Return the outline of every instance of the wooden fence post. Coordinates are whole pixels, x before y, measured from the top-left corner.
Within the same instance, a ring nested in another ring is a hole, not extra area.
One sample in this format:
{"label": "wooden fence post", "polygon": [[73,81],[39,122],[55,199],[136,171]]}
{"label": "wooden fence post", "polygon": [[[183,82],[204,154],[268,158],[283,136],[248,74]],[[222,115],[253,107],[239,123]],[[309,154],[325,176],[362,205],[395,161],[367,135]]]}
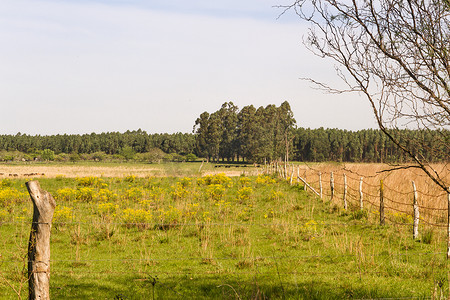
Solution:
{"label": "wooden fence post", "polygon": [[346,211],[348,207],[347,200],[347,178],[345,174],[343,175],[344,177],[344,189],[343,198],[344,204],[344,208]]}
{"label": "wooden fence post", "polygon": [[294,166],[292,163],[291,172],[290,180],[290,184],[291,186],[293,182],[294,172]]}
{"label": "wooden fence post", "polygon": [[363,193],[362,189],[363,181],[363,177],[360,178],[359,189],[359,194],[360,198],[359,196],[360,204],[360,210],[363,210]]}
{"label": "wooden fence post", "polygon": [[414,213],[413,230],[413,239],[417,239],[419,235],[418,229],[419,223],[419,211],[418,200],[418,196],[415,183],[416,182],[412,181],[413,191],[414,191],[413,206]]}
{"label": "wooden fence post", "polygon": [[40,300],[46,300],[50,299],[49,292],[50,266],[50,238],[51,224],[56,203],[51,194],[41,188],[38,181],[32,181],[25,183],[33,203],[33,218],[28,247],[28,271],[29,293],[29,300],[39,299]]}
{"label": "wooden fence post", "polygon": [[380,225],[385,225],[384,205],[384,187],[383,180],[380,180]]}
{"label": "wooden fence post", "polygon": [[447,193],[448,213],[448,243],[447,256],[447,260],[449,260],[450,258],[450,187],[448,187]]}
{"label": "wooden fence post", "polygon": [[334,181],[333,172],[331,172],[330,177],[330,182],[331,196],[330,201],[332,201],[334,196]]}
{"label": "wooden fence post", "polygon": [[[307,176],[306,171],[305,169],[304,174],[304,178],[306,182],[307,177],[306,174]],[[305,183],[304,187],[304,191],[307,191],[307,186]]]}
{"label": "wooden fence post", "polygon": [[320,194],[320,198],[323,199],[323,192],[322,181],[321,172],[319,172],[319,184]]}

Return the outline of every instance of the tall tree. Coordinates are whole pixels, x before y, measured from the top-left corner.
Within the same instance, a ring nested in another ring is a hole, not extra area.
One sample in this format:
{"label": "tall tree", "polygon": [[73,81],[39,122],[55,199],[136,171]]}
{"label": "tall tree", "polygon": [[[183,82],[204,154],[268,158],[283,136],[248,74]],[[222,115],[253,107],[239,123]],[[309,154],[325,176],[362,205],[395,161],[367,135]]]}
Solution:
{"label": "tall tree", "polygon": [[221,130],[222,128],[222,134],[220,146],[220,157],[234,160],[235,156],[237,153],[237,138],[238,116],[238,107],[231,102],[225,102],[222,106],[218,113],[219,116],[222,123]]}
{"label": "tall tree", "polygon": [[425,131],[436,130],[440,133],[438,138],[439,146],[432,149],[438,155],[444,155],[449,162],[450,144],[450,58],[449,44],[450,38],[450,2],[446,0],[365,0],[361,1],[329,0],[296,0],[290,5],[281,7],[287,10],[292,9],[303,19],[312,24],[306,43],[311,50],[320,56],[332,59],[340,66],[338,74],[348,86],[344,89],[335,89],[311,79],[311,81],[331,92],[356,91],[365,95],[368,100],[379,127],[384,133],[412,162],[400,167],[421,168],[438,186],[447,191],[449,184],[447,176],[450,172],[448,164],[441,171],[433,167],[425,153],[416,150],[425,148],[420,139],[411,141],[399,128],[414,128]]}

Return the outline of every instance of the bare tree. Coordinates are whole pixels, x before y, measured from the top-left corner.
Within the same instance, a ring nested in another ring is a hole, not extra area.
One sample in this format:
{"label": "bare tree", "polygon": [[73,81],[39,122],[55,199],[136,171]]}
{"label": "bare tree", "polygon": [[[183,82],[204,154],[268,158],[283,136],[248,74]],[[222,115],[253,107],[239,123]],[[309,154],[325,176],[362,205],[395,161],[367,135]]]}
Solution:
{"label": "bare tree", "polygon": [[[302,19],[308,21],[311,25],[305,44],[314,54],[335,60],[337,73],[347,85],[344,89],[336,89],[313,79],[308,79],[322,88],[332,93],[357,92],[364,94],[369,101],[379,127],[390,139],[410,157],[410,162],[397,167],[406,168],[420,168],[441,188],[447,192],[449,185],[448,178],[449,170],[448,166],[450,145],[450,48],[450,0],[296,0],[288,5],[280,5],[283,14],[291,9]],[[423,139],[418,138],[412,139],[402,136],[402,128],[413,129],[424,135],[432,130],[440,136],[433,145],[419,145]],[[435,156],[446,162],[443,167],[432,164],[419,149],[434,151]]]}

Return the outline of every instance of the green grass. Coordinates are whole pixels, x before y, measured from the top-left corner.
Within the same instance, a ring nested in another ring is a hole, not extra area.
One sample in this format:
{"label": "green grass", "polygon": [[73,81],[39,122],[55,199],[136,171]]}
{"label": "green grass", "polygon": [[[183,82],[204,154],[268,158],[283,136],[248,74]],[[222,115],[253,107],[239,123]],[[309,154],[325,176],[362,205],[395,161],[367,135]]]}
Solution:
{"label": "green grass", "polygon": [[[156,177],[95,178],[73,179],[68,178],[40,179],[41,186],[53,194],[58,204],[55,214],[51,239],[51,298],[56,299],[286,299],[312,299],[433,297],[433,293],[448,292],[445,233],[435,229],[431,239],[426,243],[412,240],[411,226],[386,225],[382,227],[377,224],[378,217],[371,212],[360,213],[352,206],[347,212],[334,203],[325,203],[305,192],[301,186],[291,186],[286,182],[262,176],[229,178],[220,174],[204,178]],[[0,233],[3,242],[0,246],[0,295],[6,299],[26,298],[26,253],[32,210],[23,180],[1,180],[0,191]]]}

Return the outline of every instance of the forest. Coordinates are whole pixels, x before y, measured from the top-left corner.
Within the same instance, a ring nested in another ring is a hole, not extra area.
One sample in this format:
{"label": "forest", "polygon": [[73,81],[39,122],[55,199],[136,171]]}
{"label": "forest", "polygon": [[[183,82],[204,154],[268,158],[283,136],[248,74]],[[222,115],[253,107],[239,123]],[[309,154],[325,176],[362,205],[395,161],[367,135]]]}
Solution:
{"label": "forest", "polygon": [[[317,162],[326,161],[349,162],[405,162],[409,158],[379,130],[373,129],[354,131],[321,128],[313,129],[298,127],[289,103],[285,101],[280,106],[272,105],[256,108],[251,104],[240,109],[231,102],[224,103],[218,111],[202,113],[195,121],[192,133],[151,134],[140,129],[131,131],[83,134],[43,135],[30,135],[19,133],[15,135],[0,135],[0,161],[58,160],[63,161],[120,159],[125,160],[137,160],[150,162],[171,161],[189,161],[199,158],[211,161],[235,161],[251,163],[262,163],[273,160],[284,160]],[[415,154],[431,162],[449,161],[449,154],[443,145],[448,145],[449,130],[402,130],[391,130],[392,135],[397,137],[404,143],[414,145]]]}

